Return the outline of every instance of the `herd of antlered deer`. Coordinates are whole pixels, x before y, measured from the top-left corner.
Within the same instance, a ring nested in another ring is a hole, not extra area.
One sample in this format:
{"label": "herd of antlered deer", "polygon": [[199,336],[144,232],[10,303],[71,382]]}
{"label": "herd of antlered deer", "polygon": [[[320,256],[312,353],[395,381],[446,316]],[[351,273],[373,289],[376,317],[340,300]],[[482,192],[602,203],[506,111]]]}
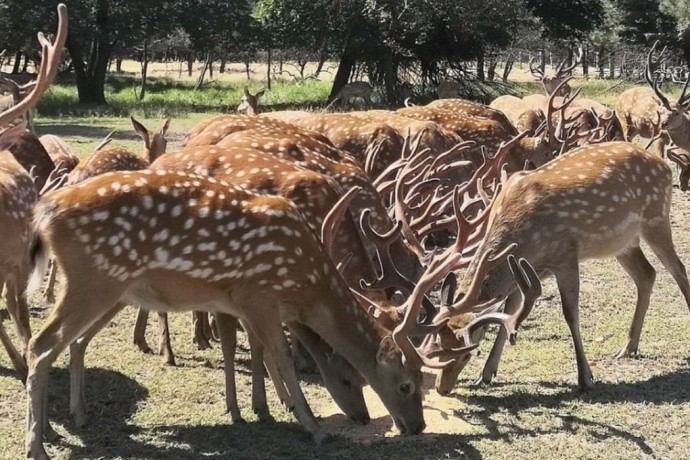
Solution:
{"label": "herd of antlered deer", "polygon": [[[89,341],[127,304],[141,307],[133,340],[143,351],[151,351],[144,337],[148,309],[159,312],[160,352],[168,364],[176,362],[168,338],[166,312],[194,310],[195,340],[202,349],[214,335],[219,337],[225,363],[226,403],[233,422],[242,420],[236,397],[233,362],[239,321],[251,345],[252,407],[260,419],[270,417],[263,384],[266,369],[280,398],[318,443],[324,436],[300,388],[294,364],[313,359],[337,405],[357,424],[370,421],[362,389],[368,383],[379,396],[401,433],[418,434],[425,429],[421,387],[423,369],[437,370],[436,391],[448,394],[491,323],[501,328],[477,384],[489,384],[496,374],[504,344],[514,336],[541,293],[541,276],[554,274],[575,351],[580,388],[594,385],[582,343],[578,317],[579,261],[614,256],[637,285],[638,298],[628,340],[618,356],[635,355],[656,274],[639,247],[644,240],[674,278],[690,306],[690,287],[684,266],[675,252],[670,224],[672,172],[665,158],[679,164],[681,190],[688,188],[690,138],[687,85],[676,103],[663,94],[652,70],[655,49],[649,51],[647,79],[652,88],[633,88],[620,95],[613,110],[570,91],[568,73],[574,69],[561,64],[552,78],[533,68],[546,93],[526,97],[500,96],[489,106],[455,98],[444,98],[423,106],[344,113],[272,112],[259,115],[258,96],[245,92],[237,114],[214,116],[190,130],[180,151],[166,152],[167,121],[156,133],[131,120],[146,149],[144,157],[104,143],[80,162],[57,136],[35,137],[23,121],[56,76],[67,33],[67,10],[58,5],[58,30],[52,42],[39,33],[43,59],[34,82],[22,85],[0,81],[12,91],[0,117],[0,207],[2,280],[6,288],[8,310],[17,330],[18,348],[0,324],[0,338],[28,393],[26,453],[37,460],[49,458],[43,444],[56,436],[47,417],[47,385],[51,365],[61,351],[70,348],[70,410],[77,424],[85,424],[84,354]],[[46,296],[52,303],[56,272],[62,279],[60,296],[38,331],[31,332],[25,292],[39,289],[51,267]],[[355,81],[338,94],[345,104],[354,97],[369,99],[371,86]],[[630,141],[635,134],[650,139],[645,149]],[[430,293],[441,284],[440,304],[433,304]],[[439,92],[453,96],[453,85],[445,82]]]}

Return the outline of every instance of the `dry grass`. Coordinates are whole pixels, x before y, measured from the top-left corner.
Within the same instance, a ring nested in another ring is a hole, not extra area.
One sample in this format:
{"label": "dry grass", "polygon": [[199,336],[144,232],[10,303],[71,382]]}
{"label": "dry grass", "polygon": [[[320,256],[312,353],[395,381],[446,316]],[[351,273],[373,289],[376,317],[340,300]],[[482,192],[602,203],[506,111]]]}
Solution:
{"label": "dry grass", "polygon": [[[582,267],[582,331],[588,356],[597,382],[595,389],[585,395],[577,392],[574,354],[552,280],[545,282],[545,293],[521,332],[517,345],[507,349],[494,385],[477,391],[467,387],[479,374],[484,357],[473,360],[450,397],[441,398],[431,390],[425,400],[428,429],[422,436],[394,437],[389,420],[374,394],[366,392],[374,421],[367,427],[354,427],[339,414],[315,375],[304,375],[304,389],[315,413],[333,436],[326,444],[316,448],[294,419],[280,407],[269,385],[269,398],[276,423],[259,423],[250,412],[248,352],[244,341],[239,349],[238,386],[247,424],[230,424],[225,414],[220,350],[198,351],[191,343],[187,316],[171,315],[172,345],[178,356],[178,368],[164,367],[157,356],[140,354],[130,342],[130,331],[134,321],[134,309],[125,310],[94,340],[87,354],[86,388],[91,425],[77,430],[68,417],[68,376],[64,360],[58,360],[51,376],[49,413],[63,439],[48,448],[55,458],[166,458],[185,459],[210,458],[445,458],[686,458],[690,445],[686,435],[690,424],[689,361],[690,315],[675,284],[652,255],[650,259],[659,272],[644,330],[640,358],[616,361],[610,359],[625,342],[634,307],[635,292],[633,284],[613,260],[587,262]],[[22,385],[15,379],[5,354],[0,352],[0,458],[15,459],[23,457],[25,394]],[[141,148],[125,118],[64,118],[39,120],[39,131],[63,135],[84,156],[110,129],[117,129],[116,141],[137,151]],[[687,196],[674,190],[673,223],[677,248],[682,260],[690,262],[690,234],[686,231],[690,206]],[[172,138],[179,140],[185,130],[209,114],[192,114],[172,121]],[[39,327],[49,308],[38,298],[33,298],[33,327]],[[157,127],[161,118],[144,120],[149,127]],[[486,340],[481,349],[485,356],[491,343]],[[148,342],[155,342],[153,324]]]}

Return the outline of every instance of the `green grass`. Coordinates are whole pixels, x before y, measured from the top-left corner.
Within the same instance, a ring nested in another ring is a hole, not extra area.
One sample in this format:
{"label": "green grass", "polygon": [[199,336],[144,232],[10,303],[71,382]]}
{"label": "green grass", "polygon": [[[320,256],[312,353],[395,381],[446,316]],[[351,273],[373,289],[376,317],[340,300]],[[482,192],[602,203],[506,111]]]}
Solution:
{"label": "green grass", "polygon": [[[614,361],[610,358],[624,345],[634,308],[635,286],[613,260],[586,262],[582,267],[581,322],[585,348],[597,382],[595,389],[585,395],[577,392],[574,354],[553,281],[546,281],[544,295],[521,331],[516,346],[507,347],[495,384],[477,391],[467,387],[479,374],[491,343],[484,341],[481,357],[472,361],[450,397],[440,397],[430,390],[424,399],[428,431],[417,437],[392,437],[390,421],[374,396],[367,392],[373,419],[370,426],[355,427],[342,417],[315,376],[306,375],[303,387],[313,409],[333,438],[321,447],[314,446],[292,416],[280,407],[268,381],[267,386],[275,423],[258,423],[250,409],[250,382],[247,343],[242,339],[238,355],[238,395],[247,424],[231,424],[225,414],[220,349],[199,352],[191,343],[187,315],[171,315],[171,333],[179,367],[164,367],[157,356],[140,354],[130,342],[135,310],[126,309],[94,340],[87,353],[86,387],[90,425],[77,430],[69,418],[67,373],[64,360],[59,358],[51,376],[49,414],[64,439],[47,446],[55,458],[191,459],[336,458],[476,459],[551,458],[605,459],[686,458],[690,445],[687,435],[690,418],[690,314],[674,282],[646,248],[659,274],[644,328],[639,359]],[[172,151],[184,132],[198,121],[222,110],[218,100],[232,108],[239,99],[239,87],[229,84],[194,93],[187,84],[156,82],[144,104],[133,103],[131,87],[125,85],[109,94],[110,107],[83,110],[74,104],[74,88],[62,86],[52,89],[37,118],[39,132],[61,134],[81,156],[87,154],[106,132],[116,129],[116,142],[138,151],[142,144],[132,133],[127,116],[132,112],[153,129],[167,116],[172,116]],[[23,458],[25,392],[14,376],[6,356],[0,351],[0,459]],[[306,106],[322,107],[329,84],[316,83],[302,86],[277,85],[264,101],[270,108],[292,107],[295,100]],[[672,217],[676,246],[682,261],[690,262],[690,202],[687,196],[674,189]],[[583,95],[609,103],[628,86],[611,88],[613,82],[574,82],[583,87]],[[32,298],[33,327],[38,329],[49,308],[38,298]],[[155,326],[149,328],[148,343],[155,343]],[[515,85],[515,91],[526,91],[535,85]]]}

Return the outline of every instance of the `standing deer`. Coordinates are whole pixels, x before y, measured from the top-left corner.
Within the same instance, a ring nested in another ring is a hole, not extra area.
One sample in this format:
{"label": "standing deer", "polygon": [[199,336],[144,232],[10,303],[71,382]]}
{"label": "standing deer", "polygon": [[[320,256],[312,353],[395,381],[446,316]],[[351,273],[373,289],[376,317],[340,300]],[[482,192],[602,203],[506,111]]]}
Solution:
{"label": "standing deer", "polygon": [[[663,159],[630,143],[612,142],[581,147],[534,171],[517,173],[506,182],[491,210],[486,235],[460,286],[463,299],[480,302],[493,298],[507,298],[505,312],[513,313],[517,304],[516,285],[506,267],[498,267],[489,272],[481,284],[470,284],[478,269],[478,261],[488,253],[515,243],[514,256],[527,258],[540,276],[550,273],[555,275],[561,298],[563,313],[570,330],[575,350],[580,388],[587,389],[593,386],[592,374],[584,352],[579,325],[579,262],[589,259],[614,256],[636,284],[638,295],[634,316],[627,343],[617,355],[620,359],[638,353],[639,340],[656,273],[639,246],[644,240],[672,275],[690,308],[690,288],[685,269],[674,249],[669,217],[670,212],[672,174]],[[489,384],[495,375],[506,338],[506,331],[500,331],[477,384]],[[443,370],[437,381],[437,391],[448,393],[466,362],[466,358]],[[518,325],[530,312],[524,311]]]}
{"label": "standing deer", "polygon": [[546,76],[540,68],[536,66],[534,62],[535,58],[530,59],[529,63],[529,67],[532,74],[543,86],[547,96],[553,95],[555,91],[556,95],[564,97],[571,92],[570,86],[566,84],[558,88],[559,86],[582,61],[583,57],[583,51],[580,47],[577,55],[571,64],[567,66],[565,65],[567,59],[562,60],[556,67],[554,76]]}
{"label": "standing deer", "polygon": [[[411,361],[403,365],[401,351],[386,330],[379,328],[351,295],[348,288],[293,204],[283,198],[258,195],[215,179],[178,172],[141,171],[111,173],[97,177],[79,186],[60,189],[45,196],[35,208],[36,242],[31,252],[38,263],[33,280],[40,279],[47,251],[52,251],[67,280],[65,293],[28,345],[27,360],[29,369],[27,388],[29,402],[27,452],[36,459],[48,459],[43,443],[46,421],[47,384],[51,365],[61,351],[92,329],[98,330],[124,303],[148,304],[161,311],[188,310],[201,305],[212,312],[231,315],[243,319],[274,359],[292,397],[297,418],[318,442],[325,437],[301,392],[280,323],[303,325],[318,335],[357,369],[379,395],[402,433],[417,434],[424,430],[420,368]],[[162,230],[169,237],[157,244],[151,243]]]}

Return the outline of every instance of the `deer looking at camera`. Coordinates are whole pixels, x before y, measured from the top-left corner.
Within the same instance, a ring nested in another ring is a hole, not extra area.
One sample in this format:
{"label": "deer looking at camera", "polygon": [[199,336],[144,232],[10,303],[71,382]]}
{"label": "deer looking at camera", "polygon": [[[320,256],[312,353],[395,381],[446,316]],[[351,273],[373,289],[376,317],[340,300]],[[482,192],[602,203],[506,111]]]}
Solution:
{"label": "deer looking at camera", "polygon": [[583,57],[583,49],[579,48],[578,53],[575,57],[570,65],[566,65],[567,58],[561,61],[556,67],[554,76],[547,76],[540,68],[535,65],[535,57],[531,58],[529,62],[529,67],[532,74],[542,85],[547,96],[550,96],[555,93],[558,96],[564,97],[571,92],[570,86],[566,84],[561,86],[561,84],[582,61]]}
{"label": "deer looking at camera", "polygon": [[[581,147],[534,171],[517,173],[509,179],[499,194],[491,211],[486,235],[459,288],[467,300],[481,302],[490,298],[508,296],[505,308],[506,313],[513,312],[517,303],[516,284],[504,266],[490,271],[480,286],[469,283],[477,270],[478,262],[484,255],[510,244],[517,244],[514,255],[528,259],[539,275],[554,274],[559,288],[564,316],[571,332],[576,356],[579,386],[585,390],[593,386],[592,374],[584,352],[579,325],[579,262],[589,259],[614,256],[636,284],[638,295],[633,322],[630,328],[628,342],[616,356],[620,358],[635,355],[638,351],[640,335],[655,278],[655,272],[640,248],[640,242],[645,241],[675,279],[690,308],[690,288],[685,269],[674,249],[669,218],[671,202],[671,171],[662,158],[630,143],[613,142]],[[501,331],[488,358],[477,384],[489,384],[495,375],[506,338],[505,332]],[[437,391],[447,394],[469,357],[443,370],[437,382]],[[518,324],[528,315],[525,311]]]}

